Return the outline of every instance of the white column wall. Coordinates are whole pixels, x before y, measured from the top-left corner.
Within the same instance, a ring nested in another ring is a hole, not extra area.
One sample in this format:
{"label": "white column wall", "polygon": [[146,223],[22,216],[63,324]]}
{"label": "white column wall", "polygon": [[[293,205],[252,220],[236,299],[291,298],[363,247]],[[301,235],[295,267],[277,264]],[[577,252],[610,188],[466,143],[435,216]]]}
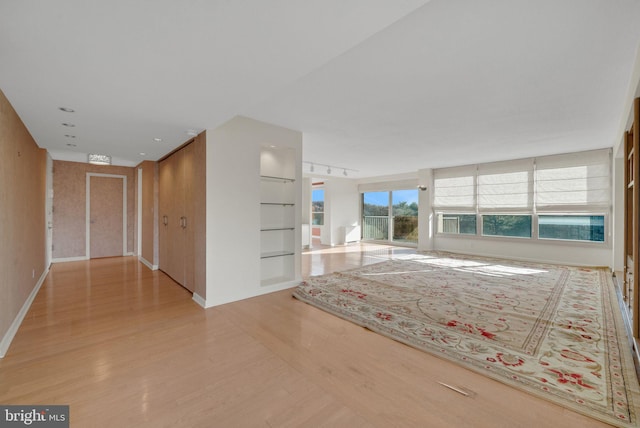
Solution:
{"label": "white column wall", "polygon": [[418,251],[428,251],[434,249],[434,235],[435,231],[434,216],[432,205],[433,183],[433,169],[424,169],[418,171],[418,186],[427,186],[427,190],[419,190],[419,212],[418,225],[419,229],[418,246]]}
{"label": "white column wall", "polygon": [[[296,184],[301,190],[301,162],[302,138],[301,133],[243,117],[237,117],[217,128],[207,130],[206,217],[206,308],[271,292],[276,290],[269,287],[260,287],[260,160],[261,148],[266,145],[285,146],[296,149]],[[300,249],[297,245],[295,260],[295,278],[301,279]],[[301,191],[297,191],[296,205],[297,225],[301,224]],[[296,227],[296,240],[300,243],[300,227]]]}
{"label": "white column wall", "polygon": [[360,218],[359,197],[357,181],[352,179],[336,178],[325,179],[325,224],[323,230],[323,239],[322,243],[326,245],[337,245],[344,244],[344,226],[356,226],[360,225]]}

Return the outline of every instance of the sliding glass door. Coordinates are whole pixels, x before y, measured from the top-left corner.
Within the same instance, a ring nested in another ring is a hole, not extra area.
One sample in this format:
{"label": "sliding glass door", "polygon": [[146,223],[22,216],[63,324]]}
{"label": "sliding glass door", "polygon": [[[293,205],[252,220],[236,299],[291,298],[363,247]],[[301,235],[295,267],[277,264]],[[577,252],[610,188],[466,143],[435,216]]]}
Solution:
{"label": "sliding glass door", "polygon": [[389,192],[367,192],[363,194],[363,206],[362,210],[363,214],[363,239],[374,240],[389,240],[389,207],[390,203]]}
{"label": "sliding glass door", "polygon": [[381,240],[402,243],[417,244],[418,240],[418,189],[413,189],[378,192],[366,192],[362,194],[363,232],[363,240]]}
{"label": "sliding glass door", "polygon": [[393,241],[397,242],[418,243],[418,189],[411,190],[402,190],[392,191],[392,201]]}

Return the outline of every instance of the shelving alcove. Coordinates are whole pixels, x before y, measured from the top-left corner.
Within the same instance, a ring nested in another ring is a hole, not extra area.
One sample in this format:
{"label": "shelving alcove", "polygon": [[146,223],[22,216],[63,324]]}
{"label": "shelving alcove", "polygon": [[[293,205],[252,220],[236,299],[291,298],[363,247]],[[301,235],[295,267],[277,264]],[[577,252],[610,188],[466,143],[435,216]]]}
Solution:
{"label": "shelving alcove", "polygon": [[288,285],[295,285],[297,279],[296,268],[296,260],[300,255],[300,246],[296,244],[298,240],[299,230],[297,199],[299,191],[299,184],[296,180],[294,157],[285,150],[263,153],[261,165],[260,188],[260,285],[264,287],[280,287]]}

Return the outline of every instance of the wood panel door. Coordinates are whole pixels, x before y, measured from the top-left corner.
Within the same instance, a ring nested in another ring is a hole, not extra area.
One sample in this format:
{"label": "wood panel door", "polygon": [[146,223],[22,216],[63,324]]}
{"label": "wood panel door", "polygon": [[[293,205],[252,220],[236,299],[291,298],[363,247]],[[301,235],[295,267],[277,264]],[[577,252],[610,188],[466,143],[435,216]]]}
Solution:
{"label": "wood panel door", "polygon": [[166,273],[183,286],[193,292],[195,287],[194,268],[194,256],[195,248],[192,222],[193,218],[193,177],[194,149],[191,144],[186,146],[161,162],[159,169],[160,240],[160,269]]}
{"label": "wood panel door", "polygon": [[180,284],[184,283],[184,241],[181,229],[183,200],[182,196],[183,176],[180,164],[180,157],[179,152],[161,162],[159,171],[160,179],[160,203],[161,213],[160,254],[160,268]]}
{"label": "wood panel door", "polygon": [[124,256],[124,227],[123,198],[124,194],[123,185],[124,179],[120,177],[94,176],[89,176],[90,186],[90,213],[89,218],[90,240],[90,258],[96,258],[120,256]]}
{"label": "wood panel door", "polygon": [[194,144],[189,144],[181,150],[182,154],[180,160],[183,177],[182,194],[184,199],[183,210],[183,219],[181,231],[182,235],[184,258],[183,269],[184,267],[183,282],[183,286],[193,292],[195,289],[195,264],[194,260],[195,256],[194,227],[194,172],[195,148]]}
{"label": "wood panel door", "polygon": [[172,165],[169,160],[164,160],[159,163],[158,177],[159,195],[158,205],[159,211],[159,216],[158,220],[159,226],[158,234],[159,244],[159,258],[158,262],[159,268],[167,274],[170,254],[169,245],[169,207],[171,196],[171,188],[173,180],[173,176]]}

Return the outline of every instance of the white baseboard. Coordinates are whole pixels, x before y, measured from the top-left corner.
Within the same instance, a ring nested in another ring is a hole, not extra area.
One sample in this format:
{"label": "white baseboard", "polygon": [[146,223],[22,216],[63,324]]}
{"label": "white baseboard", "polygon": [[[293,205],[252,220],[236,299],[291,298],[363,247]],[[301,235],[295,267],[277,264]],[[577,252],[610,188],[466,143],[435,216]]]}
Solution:
{"label": "white baseboard", "polygon": [[48,267],[41,276],[12,323],[4,336],[0,342],[0,358],[4,358],[14,337],[18,330],[31,305],[40,289],[49,271]]}
{"label": "white baseboard", "polygon": [[153,271],[158,270],[158,265],[154,265],[148,261],[143,257],[142,256],[138,256],[138,260],[143,264]]}
{"label": "white baseboard", "polygon": [[207,308],[206,304],[206,300],[204,299],[196,293],[194,291],[193,296],[193,300],[199,305],[204,308]]}
{"label": "white baseboard", "polygon": [[90,259],[86,256],[80,256],[76,257],[58,258],[53,258],[50,263],[74,262],[72,261],[85,261]]}

